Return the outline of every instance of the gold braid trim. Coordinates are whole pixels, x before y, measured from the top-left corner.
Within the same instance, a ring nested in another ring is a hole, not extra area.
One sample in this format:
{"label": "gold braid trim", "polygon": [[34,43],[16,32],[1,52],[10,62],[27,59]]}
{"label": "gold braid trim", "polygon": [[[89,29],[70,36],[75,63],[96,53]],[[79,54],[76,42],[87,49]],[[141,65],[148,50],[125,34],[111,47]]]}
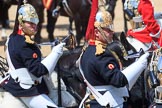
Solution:
{"label": "gold braid trim", "polygon": [[26,35],[25,34],[22,30],[21,35],[23,35],[25,38],[25,42],[30,44],[34,44],[35,43],[31,38],[30,36]]}
{"label": "gold braid trim", "polygon": [[26,35],[25,36],[25,42],[30,44],[34,44],[34,42],[35,41],[31,40],[30,36]]}
{"label": "gold braid trim", "polygon": [[118,56],[114,51],[110,50],[110,51],[115,58],[118,62],[120,67],[120,69],[121,71],[123,67],[121,62]]}
{"label": "gold braid trim", "polygon": [[105,52],[106,47],[107,45],[99,41],[95,41],[96,48],[96,52],[95,55],[99,55]]}
{"label": "gold braid trim", "polygon": [[108,48],[107,48],[107,44],[105,44],[101,42],[96,40],[95,43],[96,47],[96,51],[95,55],[99,55],[105,52],[106,48],[110,51],[115,58],[118,62],[120,67],[120,69],[121,71],[123,67],[121,61],[116,53]]}
{"label": "gold braid trim", "polygon": [[[107,47],[107,44],[105,44],[100,41],[94,40],[95,42],[96,47],[96,51],[95,55],[99,55],[105,52],[106,50],[106,48],[108,49],[118,62],[120,67],[120,70],[122,70],[123,66],[122,68],[122,64],[119,58],[116,53],[108,48]],[[82,53],[85,51],[88,46],[88,44],[85,44],[82,50]]]}

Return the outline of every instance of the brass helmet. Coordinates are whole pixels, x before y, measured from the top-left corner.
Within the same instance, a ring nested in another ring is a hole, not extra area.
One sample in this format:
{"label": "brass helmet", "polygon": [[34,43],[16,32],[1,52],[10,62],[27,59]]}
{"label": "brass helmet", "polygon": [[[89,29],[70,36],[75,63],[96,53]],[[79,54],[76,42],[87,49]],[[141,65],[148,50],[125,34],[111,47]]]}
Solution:
{"label": "brass helmet", "polygon": [[[104,0],[92,0],[92,4],[90,16],[87,29],[86,34],[86,40],[90,40],[90,39],[94,40],[95,38],[94,32],[94,28],[96,28],[100,30],[102,33],[102,28],[108,28],[112,31],[114,31],[113,28],[113,23],[111,14],[107,11],[106,10],[105,4]],[[103,34],[104,36],[104,33]]]}
{"label": "brass helmet", "polygon": [[103,28],[108,28],[112,31],[114,31],[113,26],[113,22],[111,14],[107,11],[105,10],[101,11],[103,10],[99,10],[96,15],[94,25],[96,28],[100,28],[98,27]]}
{"label": "brass helmet", "polygon": [[37,15],[36,11],[33,6],[27,3],[23,3],[25,4],[23,6],[22,4],[18,11],[18,19],[20,24],[24,23],[22,22],[25,21],[31,22],[37,25],[39,21],[38,15]]}

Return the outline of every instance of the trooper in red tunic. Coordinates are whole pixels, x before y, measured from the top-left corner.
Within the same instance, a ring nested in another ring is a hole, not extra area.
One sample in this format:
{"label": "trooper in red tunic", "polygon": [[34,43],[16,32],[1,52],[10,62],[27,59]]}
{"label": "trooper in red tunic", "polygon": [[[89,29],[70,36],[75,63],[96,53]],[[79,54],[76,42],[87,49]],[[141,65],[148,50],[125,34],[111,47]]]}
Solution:
{"label": "trooper in red tunic", "polygon": [[45,82],[43,79],[43,75],[48,75],[52,72],[53,72],[57,62],[63,53],[63,47],[66,43],[61,43],[54,47],[53,48],[51,52],[47,57],[42,60],[40,50],[37,45],[31,38],[37,31],[37,25],[39,21],[38,16],[33,6],[29,4],[24,2],[24,4],[19,7],[18,10],[18,16],[16,20],[17,21],[13,32],[9,37],[9,38],[6,43],[6,51],[7,61],[9,65],[9,72],[8,72],[10,76],[8,82],[3,85],[3,88],[14,96],[20,99],[23,103],[30,108],[56,108],[57,106],[47,95],[48,91],[49,92]]}
{"label": "trooper in red tunic", "polygon": [[143,29],[139,30],[131,30],[133,29],[128,30],[127,35],[130,36],[131,36],[146,44],[157,42],[159,46],[162,46],[162,37],[161,26],[154,17],[154,9],[150,0],[140,0],[138,7],[138,11],[139,13],[142,17],[141,21],[142,20],[144,24],[144,25]]}

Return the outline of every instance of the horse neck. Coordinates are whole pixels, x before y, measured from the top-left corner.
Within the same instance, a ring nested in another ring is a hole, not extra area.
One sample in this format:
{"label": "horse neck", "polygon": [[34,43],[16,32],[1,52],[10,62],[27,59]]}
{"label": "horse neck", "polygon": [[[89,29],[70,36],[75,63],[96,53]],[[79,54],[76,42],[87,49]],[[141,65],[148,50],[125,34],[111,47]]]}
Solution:
{"label": "horse neck", "polygon": [[144,51],[147,51],[149,48],[150,44],[145,44],[141,42],[135,38],[129,37],[127,37],[128,42],[135,48],[137,52],[140,51],[141,47]]}

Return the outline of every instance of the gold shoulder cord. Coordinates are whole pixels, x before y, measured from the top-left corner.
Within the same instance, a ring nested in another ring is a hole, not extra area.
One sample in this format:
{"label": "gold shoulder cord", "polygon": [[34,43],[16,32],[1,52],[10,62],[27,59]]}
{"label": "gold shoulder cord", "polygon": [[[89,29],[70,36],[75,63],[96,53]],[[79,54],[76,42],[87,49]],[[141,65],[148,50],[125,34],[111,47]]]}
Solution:
{"label": "gold shoulder cord", "polygon": [[106,44],[102,43],[99,41],[95,41],[96,48],[96,52],[95,55],[99,55],[105,52],[106,46]]}
{"label": "gold shoulder cord", "polygon": [[121,71],[123,67],[121,62],[117,54],[113,51],[108,48],[108,49],[116,59],[118,61],[120,68]]}
{"label": "gold shoulder cord", "polygon": [[30,36],[25,35],[25,42],[30,44],[34,44],[34,42],[35,41],[31,40]]}

